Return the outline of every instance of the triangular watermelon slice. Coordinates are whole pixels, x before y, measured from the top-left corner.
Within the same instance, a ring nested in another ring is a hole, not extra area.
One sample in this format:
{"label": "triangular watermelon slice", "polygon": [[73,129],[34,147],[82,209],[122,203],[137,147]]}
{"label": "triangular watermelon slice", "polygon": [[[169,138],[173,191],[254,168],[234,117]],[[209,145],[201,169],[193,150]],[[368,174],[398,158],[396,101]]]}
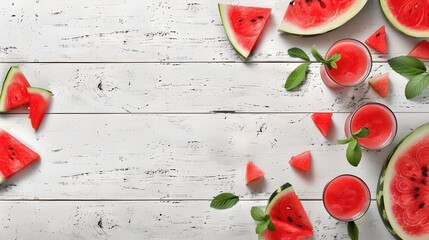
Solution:
{"label": "triangular watermelon slice", "polygon": [[36,130],[38,129],[49,106],[50,100],[53,95],[50,91],[45,89],[32,87],[28,87],[27,90],[29,95],[30,101],[30,111],[29,118],[31,119],[32,127]]}
{"label": "triangular watermelon slice", "polygon": [[27,91],[27,87],[31,87],[24,75],[18,67],[11,67],[8,72],[4,81],[2,89],[0,95],[0,112],[6,112],[10,110],[25,104],[29,103],[29,97]]}
{"label": "triangular watermelon slice", "polygon": [[374,77],[370,78],[368,81],[371,87],[383,98],[384,98],[388,97],[389,91],[389,75],[388,73],[384,73],[384,74]]}
{"label": "triangular watermelon slice", "polygon": [[230,42],[241,56],[246,59],[249,55],[256,43],[270,15],[271,9],[269,8],[253,7],[241,6],[226,4],[222,4],[218,4],[220,14],[224,29]]}
{"label": "triangular watermelon slice", "polygon": [[326,137],[328,133],[332,119],[333,114],[329,112],[320,112],[316,113],[311,114],[311,118],[316,126],[322,134],[322,135]]}
{"label": "triangular watermelon slice", "polygon": [[412,56],[417,58],[428,59],[429,59],[429,43],[427,40],[423,40],[419,42],[415,47],[408,55],[408,56]]}
{"label": "triangular watermelon slice", "polygon": [[248,162],[246,168],[246,184],[247,184],[263,177],[264,176],[264,172],[259,168],[252,162]]}
{"label": "triangular watermelon slice", "polygon": [[365,42],[367,45],[379,52],[383,54],[386,54],[387,52],[387,42],[386,37],[385,26],[382,26],[369,37]]}
{"label": "triangular watermelon slice", "polygon": [[289,164],[294,167],[304,171],[306,172],[309,170],[310,166],[311,159],[311,155],[310,151],[306,151],[296,156],[294,156],[290,159]]}
{"label": "triangular watermelon slice", "polygon": [[32,163],[40,159],[40,156],[35,152],[30,149],[23,144],[4,130],[0,129],[0,182],[5,180]]}

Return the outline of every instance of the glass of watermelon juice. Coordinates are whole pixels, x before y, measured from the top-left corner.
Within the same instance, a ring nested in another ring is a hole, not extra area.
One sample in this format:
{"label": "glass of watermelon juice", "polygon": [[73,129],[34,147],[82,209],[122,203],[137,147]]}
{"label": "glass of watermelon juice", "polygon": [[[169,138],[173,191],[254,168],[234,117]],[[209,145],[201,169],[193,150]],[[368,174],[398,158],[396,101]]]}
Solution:
{"label": "glass of watermelon juice", "polygon": [[356,131],[364,127],[368,127],[370,134],[365,138],[358,138],[360,145],[365,148],[371,150],[378,150],[383,148],[390,144],[393,140],[396,134],[397,130],[397,121],[395,116],[393,112],[386,106],[380,103],[366,103],[360,107],[350,114],[346,120],[345,125],[345,133],[347,137],[350,137],[351,133]]}
{"label": "glass of watermelon juice", "polygon": [[327,52],[325,60],[337,53],[341,54],[341,58],[336,62],[337,68],[329,68],[325,65],[322,65],[320,72],[321,72],[321,77],[324,83],[329,87],[335,89],[354,86],[364,81],[368,76],[372,68],[372,58],[369,49],[360,41],[352,39],[343,39],[334,43]]}
{"label": "glass of watermelon juice", "polygon": [[370,190],[363,180],[356,176],[348,174],[344,174],[336,177],[325,186],[323,193],[323,202],[326,210],[332,217],[340,221],[348,222],[357,220],[365,214],[370,205]]}

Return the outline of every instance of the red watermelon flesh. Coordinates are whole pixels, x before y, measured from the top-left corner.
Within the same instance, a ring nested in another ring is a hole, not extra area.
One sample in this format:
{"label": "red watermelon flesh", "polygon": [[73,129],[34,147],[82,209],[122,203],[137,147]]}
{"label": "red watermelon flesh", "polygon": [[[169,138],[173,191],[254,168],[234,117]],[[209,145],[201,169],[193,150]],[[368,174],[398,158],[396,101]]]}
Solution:
{"label": "red watermelon flesh", "polygon": [[307,172],[309,170],[310,166],[311,159],[311,155],[310,151],[306,151],[296,156],[294,156],[290,159],[289,164],[294,167]]}
{"label": "red watermelon flesh", "polygon": [[387,52],[387,44],[386,37],[385,26],[383,26],[380,28],[369,37],[365,42],[367,45],[381,53],[386,54]]}
{"label": "red watermelon flesh", "polygon": [[428,59],[429,59],[429,42],[425,40],[423,40],[419,42],[415,47],[408,55],[408,56],[412,56],[417,58]]}
{"label": "red watermelon flesh", "polygon": [[237,51],[242,57],[247,58],[255,45],[270,15],[271,9],[269,8],[241,6],[226,4],[218,4],[219,9],[224,29],[230,42]]}
{"label": "red watermelon flesh", "polygon": [[246,168],[246,184],[247,184],[263,177],[264,176],[264,172],[259,168],[252,162],[248,162]]}
{"label": "red watermelon flesh", "polygon": [[36,130],[38,129],[49,106],[50,101],[52,96],[53,96],[52,92],[49,91],[44,89],[32,87],[28,87],[27,90],[29,94],[30,102],[30,113],[29,118],[31,119],[32,127]]}
{"label": "red watermelon flesh", "polygon": [[35,152],[30,149],[22,143],[5,131],[0,128],[0,182],[10,177],[27,166],[36,161],[40,159],[40,156]]}
{"label": "red watermelon flesh", "polygon": [[27,91],[27,87],[31,87],[24,75],[18,67],[11,67],[8,72],[4,81],[0,97],[0,112],[5,112],[25,104],[29,103],[29,97]]}
{"label": "red watermelon flesh", "polygon": [[313,113],[311,117],[311,118],[316,126],[322,134],[322,135],[326,137],[328,133],[329,129],[332,119],[333,114],[329,112],[319,112],[317,113]]}
{"label": "red watermelon flesh", "polygon": [[389,91],[389,77],[388,73],[386,73],[369,79],[368,81],[371,87],[383,98],[384,98],[388,97]]}

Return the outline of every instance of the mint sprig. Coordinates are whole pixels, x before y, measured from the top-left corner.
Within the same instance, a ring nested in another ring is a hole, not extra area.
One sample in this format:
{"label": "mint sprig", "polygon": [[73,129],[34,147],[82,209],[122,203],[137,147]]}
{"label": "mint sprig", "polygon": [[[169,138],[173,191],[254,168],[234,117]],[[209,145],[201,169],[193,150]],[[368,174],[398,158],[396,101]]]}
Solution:
{"label": "mint sprig", "polygon": [[346,157],[348,161],[352,166],[357,167],[361,160],[362,156],[362,149],[360,144],[358,140],[358,138],[366,138],[369,134],[370,132],[368,128],[364,127],[352,133],[350,137],[346,139],[338,140],[339,145],[340,144],[348,144],[348,146],[346,152]]}
{"label": "mint sprig", "polygon": [[310,59],[309,57],[302,49],[294,47],[294,48],[289,49],[288,52],[289,56],[296,58],[299,58],[305,61],[305,63],[301,64],[291,72],[291,73],[288,77],[285,83],[285,89],[288,91],[292,90],[298,86],[306,79],[307,75],[308,68],[310,63]]}
{"label": "mint sprig", "polygon": [[231,193],[221,193],[212,200],[210,204],[210,207],[221,210],[230,208],[237,204],[239,200],[239,197]]}
{"label": "mint sprig", "polygon": [[311,49],[312,54],[317,61],[325,65],[330,69],[335,68],[333,69],[337,69],[337,64],[335,63],[341,59],[341,54],[337,53],[332,55],[327,59],[324,58],[317,50],[316,45],[313,45]]}
{"label": "mint sprig", "polygon": [[354,221],[350,221],[352,222],[348,222],[347,226],[348,234],[351,239],[352,240],[358,240],[359,238],[359,231],[358,227]]}
{"label": "mint sprig", "polygon": [[273,223],[270,215],[266,214],[258,207],[252,207],[251,210],[251,215],[254,220],[257,221],[256,232],[256,234],[260,234],[266,230],[267,229],[271,231],[275,231],[275,227]]}
{"label": "mint sprig", "polygon": [[294,48],[290,48],[288,51],[288,55],[291,57],[295,58],[299,58],[307,62],[310,62],[310,58],[309,57],[302,49],[295,47]]}

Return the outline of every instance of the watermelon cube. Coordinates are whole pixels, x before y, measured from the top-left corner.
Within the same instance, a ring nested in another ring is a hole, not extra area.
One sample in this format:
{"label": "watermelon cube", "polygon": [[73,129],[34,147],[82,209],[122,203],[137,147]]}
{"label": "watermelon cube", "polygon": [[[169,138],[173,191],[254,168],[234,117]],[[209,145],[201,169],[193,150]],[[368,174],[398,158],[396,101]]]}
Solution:
{"label": "watermelon cube", "polygon": [[429,59],[429,43],[427,40],[424,40],[420,41],[408,55],[408,56],[412,56],[418,58],[425,59]]}
{"label": "watermelon cube", "polygon": [[388,73],[384,73],[384,74],[370,78],[368,81],[371,87],[383,98],[384,98],[388,97],[389,91],[389,77]]}
{"label": "watermelon cube", "polygon": [[311,159],[311,155],[310,151],[306,151],[296,156],[294,156],[290,159],[289,164],[294,167],[301,170],[306,172],[309,170],[310,166]]}
{"label": "watermelon cube", "polygon": [[264,172],[259,168],[252,162],[248,162],[246,168],[246,184],[248,184],[261,178],[264,177]]}
{"label": "watermelon cube", "polygon": [[332,120],[332,116],[333,114],[329,112],[318,112],[312,114],[311,118],[316,126],[325,138],[327,136],[330,126]]}

